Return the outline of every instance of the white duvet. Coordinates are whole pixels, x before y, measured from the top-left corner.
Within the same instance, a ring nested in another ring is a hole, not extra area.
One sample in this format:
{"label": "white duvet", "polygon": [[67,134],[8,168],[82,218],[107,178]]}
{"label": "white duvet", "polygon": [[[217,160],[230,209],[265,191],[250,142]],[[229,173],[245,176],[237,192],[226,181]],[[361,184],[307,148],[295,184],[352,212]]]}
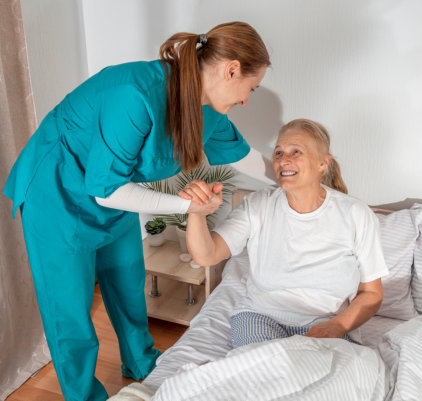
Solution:
{"label": "white duvet", "polygon": [[222,400],[316,400],[334,401],[393,400],[422,400],[422,315],[413,319],[398,326],[386,334],[377,349],[356,345],[340,339],[316,339],[298,336],[245,346],[229,352],[226,357],[201,365],[191,363],[184,366],[174,375],[166,379],[154,394],[152,390],[138,383],[134,383],[123,389],[109,400],[118,401],[135,401]]}

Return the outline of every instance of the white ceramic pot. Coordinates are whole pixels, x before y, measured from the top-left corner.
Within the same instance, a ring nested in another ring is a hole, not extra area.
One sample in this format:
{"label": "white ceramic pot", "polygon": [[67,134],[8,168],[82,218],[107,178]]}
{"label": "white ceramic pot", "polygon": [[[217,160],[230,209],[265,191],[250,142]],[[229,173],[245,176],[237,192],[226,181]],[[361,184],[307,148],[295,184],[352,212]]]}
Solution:
{"label": "white ceramic pot", "polygon": [[186,242],[186,231],[184,230],[182,230],[178,227],[176,227],[176,231],[179,242],[180,248],[182,253],[188,253]]}
{"label": "white ceramic pot", "polygon": [[148,244],[151,246],[161,246],[164,242],[164,234],[163,232],[161,233],[152,235],[148,233],[147,238]]}

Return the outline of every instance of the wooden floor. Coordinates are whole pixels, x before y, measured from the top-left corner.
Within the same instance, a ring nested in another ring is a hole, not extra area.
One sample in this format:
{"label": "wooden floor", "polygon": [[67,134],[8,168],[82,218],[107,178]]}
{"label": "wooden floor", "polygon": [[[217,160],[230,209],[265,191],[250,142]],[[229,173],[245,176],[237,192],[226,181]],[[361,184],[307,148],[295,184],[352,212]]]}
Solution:
{"label": "wooden floor", "polygon": [[[92,317],[97,333],[100,345],[96,372],[96,376],[102,383],[110,396],[115,394],[124,386],[134,381],[134,380],[122,377],[120,368],[121,364],[117,340],[116,336],[106,313],[98,286],[96,286],[92,311]],[[6,401],[63,401],[58,381],[52,364],[51,362],[26,382],[6,399]],[[155,347],[163,352],[177,341],[187,328],[183,326],[176,324],[154,319],[149,319],[149,324],[150,332],[155,341]]]}

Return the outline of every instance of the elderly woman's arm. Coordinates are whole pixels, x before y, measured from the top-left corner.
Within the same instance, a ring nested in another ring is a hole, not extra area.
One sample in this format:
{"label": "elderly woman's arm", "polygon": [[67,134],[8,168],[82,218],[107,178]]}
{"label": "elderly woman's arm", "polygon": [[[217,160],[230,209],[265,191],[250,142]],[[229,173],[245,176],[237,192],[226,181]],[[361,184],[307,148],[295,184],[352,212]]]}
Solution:
{"label": "elderly woman's arm", "polygon": [[193,213],[189,215],[186,236],[188,249],[194,261],[198,264],[204,266],[208,266],[216,264],[225,259],[229,258],[231,255],[229,248],[223,238],[215,232],[210,232],[207,226],[206,217],[203,215]]}
{"label": "elderly woman's arm", "polygon": [[189,252],[196,263],[205,266],[212,265],[230,257],[231,255],[229,248],[223,238],[217,233],[209,231],[206,220],[206,216],[218,209],[222,202],[222,193],[223,185],[219,183],[214,183],[208,184],[203,181],[195,180],[186,185],[187,186],[178,194],[183,198],[192,200],[191,206],[188,211],[189,215],[186,236],[187,244]]}
{"label": "elderly woman's arm", "polygon": [[313,337],[341,337],[348,332],[360,326],[371,318],[378,310],[381,304],[383,297],[383,292],[381,278],[365,283],[360,283],[356,296],[344,311],[328,321],[315,325],[307,332],[306,336]]}

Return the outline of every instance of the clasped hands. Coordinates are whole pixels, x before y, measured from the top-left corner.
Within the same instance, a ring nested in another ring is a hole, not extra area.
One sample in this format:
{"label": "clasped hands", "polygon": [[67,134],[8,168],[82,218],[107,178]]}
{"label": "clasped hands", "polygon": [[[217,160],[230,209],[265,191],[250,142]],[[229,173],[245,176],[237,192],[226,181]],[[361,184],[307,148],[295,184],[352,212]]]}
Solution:
{"label": "clasped hands", "polygon": [[223,184],[219,183],[206,183],[205,181],[197,180],[193,180],[185,186],[183,190],[178,193],[181,198],[192,201],[186,213],[194,213],[206,216],[215,212],[219,208],[222,203],[222,196]]}

